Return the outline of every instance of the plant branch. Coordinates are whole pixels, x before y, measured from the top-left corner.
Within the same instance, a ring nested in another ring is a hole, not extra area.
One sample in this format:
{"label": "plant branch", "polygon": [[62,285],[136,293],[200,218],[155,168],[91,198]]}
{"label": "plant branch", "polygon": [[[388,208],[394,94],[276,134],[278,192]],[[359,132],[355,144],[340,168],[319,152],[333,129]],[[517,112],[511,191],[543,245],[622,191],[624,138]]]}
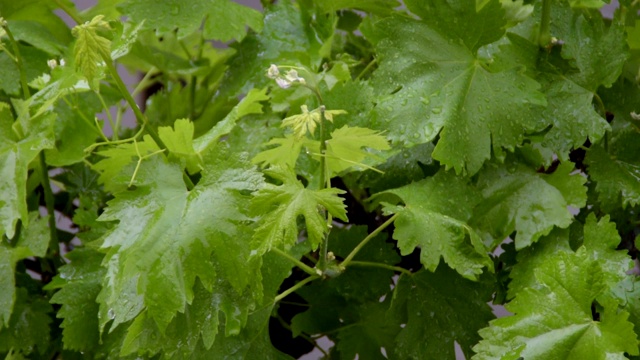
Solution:
{"label": "plant branch", "polygon": [[382,263],[363,261],[352,261],[348,264],[351,266],[362,267],[372,267],[383,268],[389,270],[400,272],[408,275],[412,275],[412,272],[404,268],[396,266],[394,266]]}
{"label": "plant branch", "polygon": [[549,44],[551,40],[550,29],[551,2],[553,0],[543,0],[542,8],[541,23],[539,32],[538,43],[540,47],[545,47]]}
{"label": "plant branch", "polygon": [[399,214],[395,214],[382,224],[361,241],[351,252],[340,265],[345,268],[353,261],[353,259],[362,248],[373,238],[395,221]]}
{"label": "plant branch", "polygon": [[307,278],[299,282],[274,298],[274,303],[276,303],[285,298],[289,295],[305,285],[310,282],[320,278],[320,276],[316,275],[308,277]]}
{"label": "plant branch", "polygon": [[[326,153],[326,144],[325,125],[324,127],[325,119],[325,106],[320,104],[320,122],[319,126],[320,138],[320,153],[323,155]],[[323,273],[326,268],[328,249],[328,232],[322,240],[320,244],[319,255],[318,267]],[[320,190],[325,189],[327,181],[326,178],[327,177],[326,170],[326,161],[325,156],[320,156]],[[325,217],[329,213],[325,209]]]}
{"label": "plant branch", "polygon": [[59,0],[53,0],[55,4],[74,20],[77,23],[75,24],[79,24],[83,23],[82,19],[80,18],[76,12],[72,11],[72,9],[67,6],[63,1]]}
{"label": "plant branch", "polygon": [[270,250],[277,254],[287,259],[293,263],[302,270],[308,274],[312,276],[315,276],[320,275],[317,271],[302,262],[284,251],[274,247]]}
{"label": "plant branch", "polygon": [[48,221],[50,237],[50,242],[49,249],[52,249],[53,259],[56,266],[63,265],[59,258],[59,240],[57,234],[57,226],[55,218],[54,197],[51,189],[45,155],[42,150],[39,155],[39,164],[41,175],[41,184],[43,188],[45,203],[48,215]]}
{"label": "plant branch", "polygon": [[365,74],[377,63],[377,59],[375,58],[374,57],[358,75],[354,80],[355,81],[356,81],[362,78],[364,74]]}
{"label": "plant branch", "polygon": [[2,28],[3,28],[7,35],[13,48],[15,61],[18,68],[19,72],[20,81],[24,99],[30,98],[30,91],[28,86],[26,74],[22,60],[18,44],[15,39],[8,25],[4,21]]}

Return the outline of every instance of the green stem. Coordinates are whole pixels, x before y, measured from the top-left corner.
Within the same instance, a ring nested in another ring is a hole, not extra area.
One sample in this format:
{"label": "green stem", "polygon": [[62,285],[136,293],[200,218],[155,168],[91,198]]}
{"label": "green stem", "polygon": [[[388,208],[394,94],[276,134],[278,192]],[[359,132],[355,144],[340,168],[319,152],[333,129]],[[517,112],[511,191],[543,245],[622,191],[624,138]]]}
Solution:
{"label": "green stem", "polygon": [[539,46],[545,47],[549,44],[551,40],[550,29],[551,2],[553,0],[543,0],[541,22],[538,40]]}
{"label": "green stem", "polygon": [[308,283],[317,279],[321,277],[316,275],[315,276],[311,276],[299,282],[274,298],[274,303],[276,303],[285,298],[292,293],[296,291]]}
{"label": "green stem", "polygon": [[403,273],[408,275],[412,275],[411,271],[408,270],[404,268],[390,265],[382,263],[363,261],[351,261],[349,265],[351,266],[368,267],[375,267],[382,268],[394,271]]}
{"label": "green stem", "polygon": [[[324,127],[325,119],[325,106],[320,104],[320,122],[319,126],[320,138],[320,151],[321,155],[325,155],[326,151],[326,144],[325,125]],[[327,233],[320,244],[319,255],[318,267],[323,273],[326,268],[328,249],[328,238],[329,234]],[[325,156],[320,156],[320,190],[325,189],[327,181],[326,168],[326,161]],[[325,217],[327,213],[328,213],[325,209]]]}
{"label": "green stem", "polygon": [[54,3],[67,14],[78,24],[79,24],[83,23],[82,19],[78,16],[77,12],[74,11],[66,5],[63,1],[59,0],[53,0]]}
{"label": "green stem", "polygon": [[169,151],[154,129],[150,126],[146,117],[141,111],[137,104],[128,90],[108,54],[102,54],[103,60],[105,61],[106,65],[120,92],[134,113],[139,126],[143,126],[144,125],[149,134],[159,147],[163,149],[167,149],[167,154]]}
{"label": "green stem", "polygon": [[48,215],[48,220],[50,236],[50,244],[49,249],[52,249],[53,258],[57,266],[62,264],[59,258],[59,240],[57,234],[57,226],[55,218],[54,197],[51,189],[45,155],[42,150],[39,155],[39,163],[41,175],[41,182],[44,192],[45,203]]}
{"label": "green stem", "polygon": [[114,140],[118,140],[118,137],[116,131],[116,127],[108,107],[106,103],[100,93],[96,91],[95,94],[98,98],[105,112],[110,125],[113,133]]}
{"label": "green stem", "polygon": [[11,44],[14,51],[15,61],[17,66],[19,70],[20,81],[22,89],[24,99],[30,98],[30,91],[28,85],[26,74],[22,60],[18,44],[13,36],[11,31],[8,26],[9,25],[4,25],[3,28],[9,38]]}
{"label": "green stem", "polygon": [[340,265],[345,268],[351,263],[353,259],[362,248],[373,238],[395,221],[399,214],[395,214],[382,224],[361,241],[351,252],[345,259]]}
{"label": "green stem", "polygon": [[359,74],[354,80],[355,81],[356,81],[362,78],[364,74],[365,74],[377,63],[377,59],[375,57],[372,61],[367,64],[367,65]]}
{"label": "green stem", "polygon": [[318,272],[309,266],[292,256],[288,253],[277,248],[272,248],[271,251],[287,259],[293,263],[302,270],[308,274],[314,276],[321,275]]}

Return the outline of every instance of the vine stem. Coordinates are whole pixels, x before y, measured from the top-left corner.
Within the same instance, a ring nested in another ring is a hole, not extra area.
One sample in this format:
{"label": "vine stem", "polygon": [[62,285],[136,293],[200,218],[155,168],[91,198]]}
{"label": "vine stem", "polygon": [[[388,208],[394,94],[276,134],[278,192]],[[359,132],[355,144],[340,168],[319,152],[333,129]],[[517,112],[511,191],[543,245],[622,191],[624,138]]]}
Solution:
{"label": "vine stem", "polygon": [[5,21],[2,26],[2,27],[7,35],[13,48],[14,52],[15,61],[19,71],[20,81],[22,89],[24,100],[30,98],[30,92],[27,81],[26,74],[23,64],[18,44],[15,39],[13,35]]}
{"label": "vine stem", "polygon": [[382,263],[363,261],[351,261],[349,265],[351,266],[364,267],[375,267],[382,268],[394,271],[400,272],[407,275],[412,275],[412,272],[404,268],[396,266],[394,266]]}
{"label": "vine stem", "polygon": [[316,276],[320,275],[317,270],[315,270],[289,254],[288,253],[277,248],[272,248],[271,251],[289,260],[302,270],[308,274],[314,276]]}
{"label": "vine stem", "polygon": [[79,17],[78,16],[76,12],[72,11],[72,9],[66,5],[63,1],[59,0],[53,0],[54,3],[68,15],[78,24],[80,24],[84,21]]}
{"label": "vine stem", "polygon": [[545,47],[549,44],[551,40],[550,29],[551,2],[553,0],[543,0],[541,22],[538,40],[539,46]]}
{"label": "vine stem", "polygon": [[307,278],[299,282],[290,288],[286,290],[274,298],[274,303],[278,302],[305,285],[310,282],[320,278],[320,276],[316,275],[308,277]]}
{"label": "vine stem", "polygon": [[[325,189],[327,184],[327,177],[325,153],[326,153],[326,139],[324,121],[325,123],[325,105],[320,105],[320,122],[319,126],[320,136],[320,152],[322,156],[320,156],[320,190]],[[326,268],[328,249],[328,233],[323,238],[320,244],[318,267],[323,273]],[[325,217],[329,214],[325,209]],[[327,225],[330,230],[330,221]],[[329,220],[330,216],[326,218]]]}
{"label": "vine stem", "polygon": [[[146,128],[151,137],[161,149],[165,149],[168,156],[170,151],[161,139],[156,131],[150,126],[146,117],[142,112],[133,98],[120,76],[109,55],[101,53],[101,55],[121,94],[124,96],[125,100],[133,111],[139,126]],[[183,173],[183,180],[184,180],[188,190],[191,190],[196,186],[185,172]]]}
{"label": "vine stem", "polygon": [[362,248],[373,238],[395,221],[400,214],[395,214],[391,217],[372,232],[363,239],[351,252],[340,265],[345,268],[353,261],[353,259]]}

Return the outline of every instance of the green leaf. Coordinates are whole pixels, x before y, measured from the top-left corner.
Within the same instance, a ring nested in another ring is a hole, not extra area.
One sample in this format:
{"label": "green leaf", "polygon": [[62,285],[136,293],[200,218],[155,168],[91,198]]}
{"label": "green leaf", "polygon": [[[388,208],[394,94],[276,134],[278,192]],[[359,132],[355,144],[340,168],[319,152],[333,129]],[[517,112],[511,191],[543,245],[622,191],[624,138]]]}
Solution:
{"label": "green leaf", "polygon": [[492,321],[491,326],[480,331],[483,340],[473,348],[478,353],[472,359],[524,358],[528,360],[545,359],[599,359],[622,358],[624,352],[634,355],[638,354],[638,342],[631,323],[627,321],[629,313],[625,311],[619,311],[616,303],[601,304],[604,309],[600,314],[600,320],[594,320],[592,313],[593,302],[606,288],[601,266],[587,255],[585,249],[581,247],[576,254],[560,253],[547,259],[543,265],[535,272],[539,287],[523,290],[506,308],[515,315]]}
{"label": "green leaf", "polygon": [[[452,9],[442,1],[424,8],[409,8],[426,18],[426,22],[396,17],[382,20],[377,24],[382,38],[377,45],[380,66],[374,74],[374,85],[377,90],[379,101],[373,112],[372,127],[381,130],[389,129],[388,137],[392,142],[413,145],[428,142],[439,136],[433,157],[458,173],[475,174],[491,155],[492,150],[499,155],[503,148],[512,149],[522,141],[525,133],[540,130],[545,126],[534,111],[537,105],[547,105],[543,96],[538,90],[540,85],[514,68],[495,72],[475,55],[479,47],[500,38],[503,32],[500,28],[501,9],[498,1],[492,1],[475,15],[475,1],[455,2],[456,8]],[[466,26],[477,26],[470,32]],[[460,12],[464,17],[453,16]]]}
{"label": "green leaf", "polygon": [[130,174],[124,174],[122,170],[136,158],[144,163],[146,160],[141,160],[141,157],[149,155],[160,150],[156,143],[153,141],[149,135],[145,135],[142,142],[137,141],[121,144],[111,148],[97,152],[97,154],[106,158],[93,165],[93,169],[100,173],[99,182],[105,185],[105,190],[113,192],[117,192],[123,190],[122,180]]}
{"label": "green leaf", "polygon": [[258,32],[262,29],[262,15],[258,11],[229,0],[198,0],[192,1],[187,4],[178,0],[170,0],[159,3],[152,0],[129,0],[119,7],[121,11],[129,16],[131,21],[135,23],[144,23],[143,28],[148,29],[155,29],[157,33],[161,35],[177,29],[178,37],[184,37],[197,30],[203,25],[203,35],[208,39],[213,39],[226,42],[233,39],[240,41],[246,34],[246,26]]}
{"label": "green leaf", "polygon": [[381,348],[388,351],[393,348],[393,343],[392,339],[397,335],[399,328],[385,317],[388,308],[387,304],[379,302],[370,302],[363,304],[350,312],[345,311],[343,322],[348,324],[338,331],[337,336],[338,341],[336,346],[341,358],[346,359],[354,359],[357,357],[361,359],[382,360],[388,358],[382,354]]}
{"label": "green leaf", "polygon": [[316,4],[319,12],[328,13],[333,13],[340,10],[349,9],[356,9],[378,15],[387,15],[392,12],[393,9],[401,5],[397,0],[328,0],[319,2]]}
{"label": "green leaf", "polygon": [[25,354],[30,354],[36,350],[42,355],[46,352],[50,345],[50,325],[53,319],[48,315],[54,311],[50,304],[43,297],[38,294],[29,294],[25,288],[18,288],[16,294],[16,304],[12,315],[9,321],[8,327],[0,329],[0,354],[11,350],[16,351],[21,351]]}
{"label": "green leaf", "polygon": [[602,270],[604,283],[609,287],[613,288],[626,277],[626,272],[633,267],[632,259],[623,251],[617,250],[620,243],[620,237],[616,229],[616,224],[609,221],[609,216],[604,217],[598,221],[592,212],[587,218],[583,229],[579,223],[575,223],[568,229],[555,229],[548,235],[543,237],[537,242],[529,247],[519,251],[517,257],[517,263],[513,268],[510,275],[512,279],[509,285],[509,297],[512,298],[525,288],[535,286],[536,282],[534,272],[546,262],[548,258],[559,252],[573,252],[570,245],[570,237],[579,237],[587,255],[593,260],[598,262]]}
{"label": "green leaf", "polygon": [[396,317],[406,324],[395,339],[395,355],[400,359],[455,359],[454,340],[458,343],[467,357],[471,356],[471,348],[479,339],[477,331],[488,324],[494,317],[487,303],[492,290],[486,282],[472,282],[463,278],[448,268],[442,267],[434,273],[424,270],[409,276],[403,274],[398,281],[387,317]]}
{"label": "green leaf", "polygon": [[341,172],[353,167],[362,167],[362,162],[367,158],[379,160],[379,157],[372,153],[361,149],[365,147],[377,150],[386,150],[390,149],[387,139],[378,132],[370,129],[358,127],[350,127],[346,125],[330,133],[332,138],[326,141],[326,163],[330,173],[336,175]]}
{"label": "green leaf", "polygon": [[158,127],[158,135],[164,143],[172,155],[186,160],[186,166],[190,174],[192,174],[200,171],[204,165],[201,157],[195,152],[193,144],[194,125],[189,119],[177,119],[174,124],[174,128],[168,127]]}
{"label": "green leaf", "polygon": [[240,192],[256,189],[262,181],[260,175],[252,170],[242,156],[232,155],[219,147],[206,157],[203,176],[194,189],[188,191],[183,181],[181,167],[167,163],[159,157],[152,157],[140,166],[135,183],[136,189],[117,193],[100,217],[100,221],[119,221],[102,242],[102,248],[108,251],[104,262],[107,270],[100,299],[101,329],[109,319],[114,319],[111,328],[134,318],[144,307],[162,332],[179,311],[183,312],[186,304],[192,301],[194,284],[197,276],[208,291],[215,291],[215,277],[226,277],[236,291],[255,286],[255,263],[248,261],[249,245],[242,223],[250,219],[239,210],[248,207],[247,198]]}
{"label": "green leaf", "polygon": [[197,153],[201,154],[207,149],[214,144],[223,136],[231,132],[234,128],[238,120],[247,115],[254,114],[263,114],[261,102],[268,100],[270,97],[266,94],[267,88],[262,89],[251,89],[238,105],[234,107],[224,119],[219,122],[212,128],[203,135],[197,138],[193,143],[194,149]]}
{"label": "green leaf", "polygon": [[43,24],[35,21],[14,20],[12,21],[8,21],[8,26],[16,41],[23,41],[52,55],[61,55],[65,45],[53,36]]}
{"label": "green leaf", "polygon": [[554,13],[555,17],[552,21],[554,34],[564,42],[561,54],[566,59],[570,59],[579,72],[566,75],[569,79],[581,86],[594,92],[602,85],[608,87],[612,85],[620,75],[623,67],[629,55],[624,33],[624,25],[619,21],[613,21],[607,28],[600,13],[590,13],[573,12],[565,6],[560,5]]}
{"label": "green leaf", "polygon": [[[280,1],[275,4],[268,5],[264,13],[264,26],[262,31],[258,34],[251,33],[244,38],[242,42],[234,46],[238,52],[228,61],[229,68],[220,90],[222,98],[236,96],[242,93],[246,93],[253,88],[261,88],[274,82],[264,75],[268,67],[272,64],[296,65],[301,64],[311,68],[317,67],[322,58],[319,52],[326,39],[310,28],[311,16],[305,12],[309,9],[303,8],[291,1]],[[319,16],[318,21],[323,20]]]}
{"label": "green leaf", "polygon": [[608,211],[621,206],[625,208],[630,205],[634,206],[640,203],[640,183],[637,179],[640,175],[640,159],[635,155],[640,154],[640,146],[638,146],[638,137],[636,133],[630,132],[620,137],[610,148],[611,155],[600,146],[593,146],[589,149],[585,161],[588,166],[588,172],[592,180],[596,181],[596,189],[598,193],[598,199],[601,203],[604,210]]}
{"label": "green leaf", "polygon": [[571,175],[575,165],[570,162],[564,162],[550,175],[536,172],[520,164],[509,163],[505,166],[487,168],[479,176],[478,185],[482,192],[484,199],[475,210],[472,223],[493,236],[494,246],[516,230],[515,240],[517,250],[530,245],[544,235],[548,234],[555,226],[565,228],[571,224],[573,217],[567,208],[569,205],[580,209],[586,205],[586,179],[578,174]]}
{"label": "green leaf", "polygon": [[278,186],[266,183],[261,189],[256,192],[251,204],[251,212],[256,215],[264,214],[254,235],[253,247],[258,255],[262,255],[273,247],[290,247],[297,242],[299,232],[297,222],[298,216],[304,216],[307,234],[312,248],[316,248],[328,230],[326,220],[318,207],[326,209],[333,217],[347,221],[345,206],[342,199],[338,195],[345,192],[335,188],[330,188],[319,190],[312,190],[305,188],[290,169],[272,168],[264,171],[266,175],[282,183]]}
{"label": "green leaf", "polygon": [[251,161],[256,164],[278,166],[287,166],[290,168],[294,168],[302,147],[303,143],[297,139],[293,134],[289,134],[282,138],[274,138],[263,145],[267,146],[276,145],[276,146],[263,151],[257,154]]}
{"label": "green leaf", "polygon": [[0,179],[0,233],[12,238],[15,233],[15,228],[18,220],[22,221],[24,226],[28,226],[26,195],[26,186],[29,165],[36,157],[41,150],[53,147],[53,133],[52,128],[55,115],[50,115],[27,119],[25,126],[21,126],[17,122],[14,126],[10,106],[5,103],[0,103],[0,168],[2,172]]}
{"label": "green leaf", "polygon": [[109,24],[103,20],[103,16],[100,15],[95,17],[89,22],[75,26],[72,32],[77,39],[74,48],[74,61],[81,74],[86,77],[91,86],[96,87],[95,81],[99,72],[98,67],[101,62],[111,59],[111,41],[99,34],[99,31],[111,30]]}
{"label": "green leaf", "polygon": [[94,250],[83,248],[78,248],[66,255],[71,262],[61,268],[57,277],[46,288],[50,290],[59,289],[51,299],[51,303],[60,304],[61,307],[56,316],[65,320],[61,323],[64,348],[92,353],[100,342],[98,317],[99,307],[96,299],[101,289],[101,284],[105,274],[105,270],[101,265],[104,256]]}
{"label": "green leaf", "polygon": [[409,255],[419,246],[421,250],[420,261],[429,271],[435,271],[442,257],[449,266],[457,271],[465,278],[474,279],[487,267],[493,272],[493,264],[478,233],[468,224],[473,207],[481,201],[481,195],[464,179],[456,176],[451,172],[440,171],[436,176],[396,189],[388,190],[373,197],[375,201],[385,201],[388,194],[397,195],[406,206],[386,206],[385,211],[395,213],[399,215],[395,222],[395,228],[393,236],[397,241],[402,255]]}

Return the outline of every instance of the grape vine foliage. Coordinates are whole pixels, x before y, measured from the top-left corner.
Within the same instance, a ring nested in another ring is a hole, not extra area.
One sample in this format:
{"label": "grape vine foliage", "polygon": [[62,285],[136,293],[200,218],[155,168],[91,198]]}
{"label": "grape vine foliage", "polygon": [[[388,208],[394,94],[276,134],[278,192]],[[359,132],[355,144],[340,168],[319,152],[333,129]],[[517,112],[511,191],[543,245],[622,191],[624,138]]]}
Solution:
{"label": "grape vine foliage", "polygon": [[[0,0],[0,359],[357,359],[588,360],[640,359],[640,280],[637,269],[640,200],[640,0],[619,0],[614,11],[603,12],[603,0],[262,0],[254,9],[231,0],[98,0],[82,11],[70,0]],[[126,72],[137,80],[123,81]]]}

